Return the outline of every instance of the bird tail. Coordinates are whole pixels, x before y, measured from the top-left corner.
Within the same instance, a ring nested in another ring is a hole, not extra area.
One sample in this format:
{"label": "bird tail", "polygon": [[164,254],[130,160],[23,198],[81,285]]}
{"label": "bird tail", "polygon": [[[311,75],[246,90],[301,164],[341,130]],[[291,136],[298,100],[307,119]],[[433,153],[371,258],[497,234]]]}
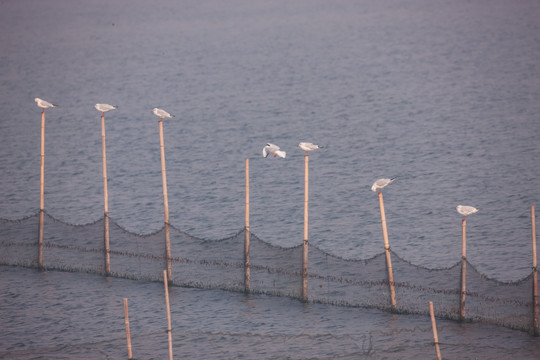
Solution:
{"label": "bird tail", "polygon": [[279,150],[275,152],[275,154],[282,158],[285,158],[286,156],[286,152],[284,151]]}

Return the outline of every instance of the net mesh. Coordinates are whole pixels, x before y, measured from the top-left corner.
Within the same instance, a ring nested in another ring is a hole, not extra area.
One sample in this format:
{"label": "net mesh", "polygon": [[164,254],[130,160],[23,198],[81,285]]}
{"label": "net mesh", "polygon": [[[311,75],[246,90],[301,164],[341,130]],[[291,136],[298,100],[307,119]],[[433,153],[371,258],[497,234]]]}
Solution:
{"label": "net mesh", "polygon": [[[123,278],[160,281],[167,266],[165,239],[168,233],[171,245],[172,283],[179,286],[245,291],[244,241],[246,234],[244,230],[224,239],[210,240],[194,237],[173,226],[169,226],[151,234],[141,235],[128,231],[109,218],[102,218],[90,224],[76,225],[63,222],[44,212],[43,228],[42,267],[46,269],[106,274],[105,234],[109,233],[110,275]],[[389,285],[384,254],[363,260],[347,260],[327,253],[309,244],[308,301],[346,306],[368,307],[391,310]],[[487,278],[467,262],[466,320],[487,322],[525,331],[533,331],[533,273],[519,281],[507,283]],[[437,316],[450,319],[459,319],[461,262],[444,269],[430,269],[412,264],[391,251],[397,312],[404,313],[428,314],[426,303],[434,301]],[[302,246],[287,248],[270,245],[250,232],[250,292],[302,299]],[[19,220],[0,219],[0,264],[39,267],[39,213]]]}

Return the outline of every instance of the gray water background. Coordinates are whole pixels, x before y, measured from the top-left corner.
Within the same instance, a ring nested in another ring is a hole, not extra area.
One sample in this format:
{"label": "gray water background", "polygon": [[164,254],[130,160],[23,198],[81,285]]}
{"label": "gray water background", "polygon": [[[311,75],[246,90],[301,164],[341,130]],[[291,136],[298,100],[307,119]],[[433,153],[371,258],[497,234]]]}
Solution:
{"label": "gray water background", "polygon": [[[430,319],[426,316],[390,314],[376,310],[315,304],[305,304],[290,298],[245,295],[226,291],[169,287],[172,324],[173,354],[175,359],[432,359],[436,356]],[[163,359],[168,357],[167,322],[163,283],[117,279],[81,273],[40,272],[30,269],[2,266],[0,270],[0,297],[3,313],[0,319],[0,359],[127,359],[127,351],[124,321],[123,298],[128,298],[130,326],[134,359]],[[540,340],[525,333],[492,325],[436,319],[441,351],[443,359],[536,359],[540,353]]]}
{"label": "gray water background", "polygon": [[[60,106],[46,112],[46,170],[45,209],[65,222],[84,224],[103,216],[100,115],[92,106],[99,101],[119,105],[119,109],[106,115],[110,216],[131,231],[147,234],[163,227],[163,211],[157,118],[150,111],[156,105],[177,116],[164,122],[171,224],[193,235],[216,240],[238,231],[244,224],[244,158],[251,158],[251,231],[272,244],[288,247],[301,244],[303,221],[303,152],[295,147],[300,141],[311,141],[326,146],[310,156],[310,242],[328,252],[346,258],[365,259],[383,251],[377,197],[369,188],[378,177],[399,177],[384,191],[391,249],[414,264],[438,268],[451,266],[460,260],[461,224],[454,207],[461,203],[482,209],[468,220],[468,260],[484,275],[511,282],[531,273],[530,206],[539,204],[540,96],[540,3],[531,0],[505,1],[299,1],[291,2],[91,1],[24,1],[4,1],[0,5],[0,217],[14,219],[35,213],[39,206],[39,111],[32,99],[39,96]],[[287,159],[262,159],[261,150],[266,142],[278,143],[287,153]]]}
{"label": "gray water background", "polygon": [[[163,213],[157,118],[149,110],[158,105],[177,116],[164,124],[171,223],[188,233],[207,238],[220,238],[238,231],[244,224],[244,158],[251,158],[251,230],[264,240],[284,247],[301,244],[303,220],[303,152],[294,146],[304,140],[327,146],[310,157],[310,242],[329,252],[347,258],[366,258],[382,251],[377,197],[368,189],[377,178],[398,176],[398,180],[386,189],[385,200],[392,249],[415,264],[444,267],[460,260],[460,217],[453,208],[460,203],[478,207],[482,210],[469,220],[468,259],[484,273],[502,280],[520,279],[530,272],[530,206],[539,203],[540,126],[538,122],[540,90],[538,60],[540,52],[539,5],[534,1],[445,1],[239,2],[142,2],[93,1],[82,4],[66,1],[2,2],[0,77],[1,134],[0,187],[2,201],[0,216],[12,219],[35,213],[39,206],[39,111],[32,99],[39,96],[60,106],[46,112],[46,169],[45,208],[50,214],[67,222],[85,225],[103,215],[100,114],[91,107],[99,101],[119,105],[119,110],[106,115],[110,216],[128,229],[144,234],[163,226]],[[266,142],[275,142],[288,152],[287,159],[262,159],[261,150]]]}

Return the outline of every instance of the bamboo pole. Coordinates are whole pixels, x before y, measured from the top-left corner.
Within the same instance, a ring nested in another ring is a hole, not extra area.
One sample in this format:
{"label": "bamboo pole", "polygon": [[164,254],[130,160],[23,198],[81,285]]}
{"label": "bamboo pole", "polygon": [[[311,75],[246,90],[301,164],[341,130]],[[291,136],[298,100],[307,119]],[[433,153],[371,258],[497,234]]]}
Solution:
{"label": "bamboo pole", "polygon": [[110,229],[109,218],[108,214],[105,214],[104,219],[104,236],[105,258],[105,276],[109,276],[111,272],[110,257]]}
{"label": "bamboo pole", "polygon": [[123,299],[124,305],[125,326],[126,328],[127,347],[128,353],[128,359],[133,359],[132,352],[131,340],[130,329],[129,319],[128,304],[128,300],[129,299],[125,298]]}
{"label": "bamboo pole", "polygon": [[462,220],[462,257],[461,276],[461,280],[460,313],[460,321],[464,321],[466,312],[465,308],[466,292],[466,267],[467,263],[466,256],[466,216]]}
{"label": "bamboo pole", "polygon": [[172,261],[170,239],[170,229],[168,200],[167,189],[166,169],[165,160],[164,144],[163,127],[163,122],[161,117],[158,123],[159,124],[160,146],[161,161],[162,179],[163,192],[164,212],[166,251],[166,259],[167,269],[168,281],[172,281]]}
{"label": "bamboo pole", "polygon": [[107,173],[106,150],[106,145],[105,122],[105,113],[103,112],[101,116],[101,125],[102,147],[102,160],[103,175],[104,197],[104,209],[105,215],[108,215],[108,196]]}
{"label": "bamboo pole", "polygon": [[308,240],[308,223],[309,201],[309,153],[304,156],[304,182],[305,186],[304,207],[304,230],[303,245],[302,278],[302,300],[307,302],[308,298],[308,249],[309,245]]}
{"label": "bamboo pole", "polygon": [[44,209],[44,171],[45,149],[45,109],[42,109],[41,116],[41,157],[40,155],[41,161],[40,184],[40,210],[43,211]]}
{"label": "bamboo pole", "polygon": [[172,338],[171,322],[170,307],[168,288],[167,274],[167,270],[164,270],[163,273],[164,284],[165,294],[166,305],[167,317],[168,324],[167,327],[168,338],[169,350],[169,360],[173,360]]}
{"label": "bamboo pole", "polygon": [[38,266],[40,270],[43,270],[43,246],[44,224],[44,173],[45,151],[45,109],[42,109],[41,116],[41,142],[40,157],[41,161],[40,174],[40,211],[39,224],[38,247]]}
{"label": "bamboo pole", "polygon": [[102,148],[102,159],[104,195],[104,236],[105,258],[105,274],[109,275],[111,270],[110,265],[110,250],[109,243],[110,245],[109,224],[108,195],[107,167],[106,156],[106,146],[105,123],[105,114],[103,111],[101,116]]}
{"label": "bamboo pole", "polygon": [[439,344],[435,317],[434,314],[433,302],[431,300],[429,303],[431,320],[433,332],[434,342],[436,348],[437,358],[438,360],[442,360]]}
{"label": "bamboo pole", "polygon": [[43,264],[43,244],[44,224],[44,211],[40,209],[39,218],[39,228],[38,249],[38,267],[41,271],[42,270],[44,269]]}
{"label": "bamboo pole", "polygon": [[540,335],[539,326],[539,321],[538,317],[539,313],[538,283],[537,255],[536,240],[535,212],[535,207],[531,205],[531,212],[532,234],[532,240],[533,262],[533,334],[536,336]]}
{"label": "bamboo pole", "polygon": [[245,161],[245,232],[244,255],[245,281],[245,293],[250,293],[250,199],[249,176],[249,158],[246,158]]}
{"label": "bamboo pole", "polygon": [[396,310],[396,305],[395,286],[394,282],[392,266],[390,249],[388,237],[387,227],[385,213],[382,191],[379,191],[378,194],[380,208],[382,229],[386,260],[387,269],[389,284],[390,297],[392,310]]}

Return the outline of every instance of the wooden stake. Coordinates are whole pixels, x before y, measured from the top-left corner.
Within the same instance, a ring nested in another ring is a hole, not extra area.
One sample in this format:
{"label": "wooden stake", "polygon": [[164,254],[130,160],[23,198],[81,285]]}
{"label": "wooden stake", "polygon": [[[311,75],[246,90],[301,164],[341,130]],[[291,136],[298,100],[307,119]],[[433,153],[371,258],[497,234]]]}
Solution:
{"label": "wooden stake", "polygon": [[105,120],[105,114],[106,113],[102,112],[101,120],[102,142],[102,161],[103,175],[104,197],[104,236],[105,258],[105,274],[108,275],[110,274],[110,256],[109,237],[108,198],[108,188],[107,173],[106,150]]}
{"label": "wooden stake", "polygon": [[435,347],[436,347],[437,359],[440,360],[442,359],[441,356],[439,344],[435,317],[434,314],[433,302],[431,300],[429,303],[430,309],[430,313],[432,325],[434,341]]}
{"label": "wooden stake", "polygon": [[164,143],[163,128],[163,123],[160,117],[158,124],[159,124],[160,146],[161,160],[162,178],[163,194],[165,222],[166,259],[167,267],[168,281],[172,281],[172,261],[170,240],[169,217],[168,199],[167,190],[166,168],[165,161]]}
{"label": "wooden stake", "polygon": [[304,208],[304,226],[303,249],[302,274],[302,300],[308,302],[308,244],[308,226],[309,192],[309,156],[307,153],[304,157],[304,174],[305,172],[304,181],[305,185]]}
{"label": "wooden stake", "polygon": [[390,249],[386,221],[384,205],[382,191],[379,191],[378,194],[379,202],[380,206],[381,220],[386,260],[387,269],[389,284],[390,297],[392,310],[396,311],[396,305],[395,286],[394,282]]}
{"label": "wooden stake", "polygon": [[245,161],[245,232],[244,255],[245,281],[245,293],[250,293],[250,203],[249,172],[249,158],[246,158]]}
{"label": "wooden stake", "polygon": [[45,150],[45,109],[43,109],[41,115],[41,161],[40,184],[40,210],[43,211],[44,209],[44,172]]}
{"label": "wooden stake", "polygon": [[536,238],[535,215],[535,207],[531,205],[531,211],[532,233],[532,240],[533,262],[533,334],[536,336],[540,335],[539,326],[539,321],[538,317],[539,313],[538,283],[537,257]]}
{"label": "wooden stake", "polygon": [[466,292],[466,267],[467,263],[466,256],[466,218],[464,217],[462,221],[462,255],[461,278],[461,285],[460,308],[460,321],[464,321],[466,312],[465,308]]}
{"label": "wooden stake", "polygon": [[111,272],[110,255],[110,245],[109,247],[110,239],[110,233],[109,218],[108,214],[105,214],[104,219],[104,235],[105,257],[105,276],[109,276]]}
{"label": "wooden stake", "polygon": [[43,270],[43,245],[44,223],[44,172],[45,150],[45,109],[42,109],[41,116],[41,152],[40,157],[41,161],[40,176],[40,213],[39,224],[38,247],[38,266],[40,270]]}
{"label": "wooden stake", "polygon": [[105,115],[103,112],[101,117],[102,145],[102,163],[103,175],[104,197],[104,211],[107,216],[108,213],[108,196],[107,173],[106,150],[106,145],[105,122]]}
{"label": "wooden stake", "polygon": [[39,227],[38,248],[38,266],[39,270],[43,270],[44,269],[43,264],[43,243],[44,223],[44,210],[40,210],[39,217]]}
{"label": "wooden stake", "polygon": [[125,326],[126,328],[127,347],[128,353],[128,359],[133,359],[132,352],[131,339],[130,330],[129,319],[128,304],[128,300],[129,299],[125,298],[123,299],[124,305]]}
{"label": "wooden stake", "polygon": [[171,322],[170,307],[169,298],[168,287],[167,274],[167,270],[164,270],[163,273],[164,284],[165,294],[166,305],[167,317],[168,324],[167,331],[168,335],[169,351],[169,360],[173,360],[172,338]]}

